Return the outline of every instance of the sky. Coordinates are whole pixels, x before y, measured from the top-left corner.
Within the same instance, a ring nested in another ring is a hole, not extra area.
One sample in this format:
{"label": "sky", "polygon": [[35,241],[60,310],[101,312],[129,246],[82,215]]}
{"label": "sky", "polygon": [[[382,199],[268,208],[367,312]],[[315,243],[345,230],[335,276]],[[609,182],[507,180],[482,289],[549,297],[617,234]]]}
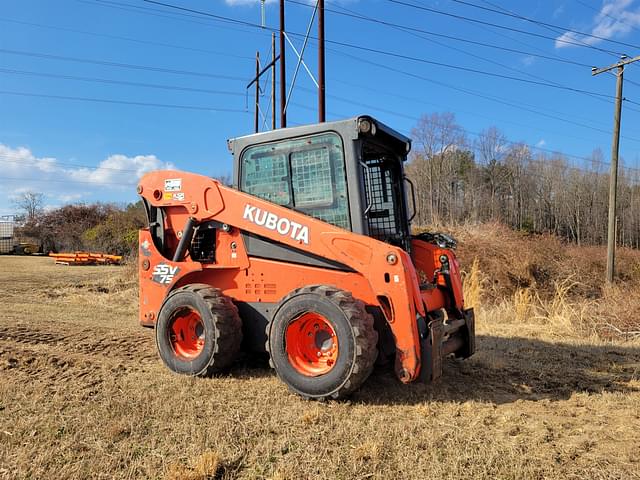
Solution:
{"label": "sky", "polygon": [[[255,53],[260,51],[263,66],[271,56],[271,28],[278,28],[278,1],[267,0],[264,8],[265,28],[261,28],[260,0],[157,0],[165,5],[142,0],[5,0],[0,11],[0,215],[16,213],[13,200],[24,191],[43,192],[47,209],[70,203],[98,201],[124,203],[136,201],[135,184],[143,173],[160,168],[173,168],[214,176],[230,175],[234,166],[225,140],[253,132],[253,91],[245,88],[255,73]],[[509,140],[526,142],[534,152],[564,152],[576,166],[598,148],[604,153],[603,161],[609,162],[616,78],[611,74],[591,76],[591,67],[614,64],[621,54],[640,55],[640,0],[544,0],[521,2],[496,0],[326,0],[326,81],[328,121],[367,113],[408,136],[422,114],[452,111],[472,142],[478,132],[495,125]],[[626,167],[638,168],[640,141],[640,65],[640,61],[625,70],[621,153]],[[317,122],[315,84],[303,67],[299,69],[288,107],[289,126]],[[287,32],[299,52],[315,5],[314,0],[287,0]],[[316,25],[303,55],[311,73],[317,72]],[[261,106],[268,121],[261,121],[261,129],[270,129],[270,77],[264,76]],[[297,65],[294,50],[287,46],[288,90]]]}

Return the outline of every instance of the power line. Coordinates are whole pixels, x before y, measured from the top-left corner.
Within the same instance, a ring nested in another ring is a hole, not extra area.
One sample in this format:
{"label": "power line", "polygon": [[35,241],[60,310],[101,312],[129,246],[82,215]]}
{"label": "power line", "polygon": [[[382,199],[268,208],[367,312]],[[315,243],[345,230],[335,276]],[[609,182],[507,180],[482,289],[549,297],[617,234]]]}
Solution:
{"label": "power line", "polygon": [[[169,4],[154,0],[143,0],[144,2],[158,5],[171,8],[177,10],[185,12],[192,13],[199,15],[205,15],[209,17],[245,26],[254,27],[264,28],[268,28],[256,23],[233,18],[211,13],[212,12],[205,12],[194,9],[189,8],[176,5]],[[271,31],[276,29],[270,28]]]}
{"label": "power line", "polygon": [[[515,108],[522,108],[515,105],[506,103],[504,102],[500,102],[506,104]],[[427,81],[431,81],[431,80],[421,77],[418,76],[418,78],[421,78],[427,80]],[[448,85],[444,85],[448,87],[448,88],[452,88],[452,87]],[[203,12],[203,14],[207,15],[207,12]],[[353,48],[358,48],[358,46],[353,46]],[[491,98],[487,96],[485,98],[489,99]],[[495,101],[495,99],[490,99],[493,101]],[[533,113],[540,113],[534,111]],[[529,109],[527,110],[531,111],[533,110]],[[159,2],[153,2],[156,3],[161,3]],[[242,22],[245,23],[250,23],[248,22]],[[465,90],[461,90],[459,91],[463,91]],[[579,126],[583,126],[585,125],[581,125]],[[414,77],[416,76],[414,75],[413,75]],[[456,88],[454,87],[453,87],[454,89]],[[565,120],[563,119],[562,119],[563,121]],[[588,125],[587,128],[589,128]],[[256,26],[258,25],[253,25]],[[469,92],[464,92],[467,93]]]}
{"label": "power line", "polygon": [[108,66],[122,68],[132,69],[184,75],[209,78],[213,78],[240,81],[244,81],[244,78],[232,76],[215,74],[202,72],[198,72],[176,69],[133,64],[74,57],[47,54],[36,52],[22,51],[6,49],[0,49],[0,53],[49,59]]}
{"label": "power line", "polygon": [[[207,24],[190,19],[198,18],[198,16],[184,13],[167,12],[163,10],[146,6],[136,5],[110,0],[75,0],[80,3],[91,4],[96,4],[105,7],[138,13],[140,13],[161,18],[166,18],[174,20],[178,19],[179,20],[191,23],[200,24],[210,26]],[[238,22],[231,20],[219,19],[218,22],[225,24],[233,24]],[[242,30],[219,26],[217,28],[222,28],[239,31]]]}
{"label": "power line", "polygon": [[[398,29],[410,33],[420,33],[426,35],[434,36],[462,42],[484,47],[496,49],[512,53],[516,53],[572,65],[584,68],[592,68],[592,65],[590,65],[557,56],[556,57],[519,50],[496,45],[433,32],[426,30],[398,24],[363,15],[344,7],[338,7],[346,11],[344,12],[327,8],[325,10],[332,13],[362,20]],[[420,38],[431,41],[439,45],[444,46],[504,68],[513,71],[557,85],[562,85],[560,84],[518,69],[513,68],[485,57],[481,57],[476,54],[428,39],[422,35],[414,35]],[[313,8],[313,5],[295,0],[287,0],[291,3],[306,7]],[[628,80],[629,84],[630,83],[640,87],[640,83]]]}
{"label": "power line", "polygon": [[[511,141],[505,140],[506,144],[514,146],[521,146],[526,147],[531,150],[535,150],[553,155],[570,158],[604,166],[609,167],[610,163],[583,156],[572,154],[568,154],[561,151],[545,148],[541,146],[532,145],[521,141]],[[348,99],[338,97],[338,99],[359,106],[404,118],[417,122],[420,120],[420,117],[402,114],[393,111],[381,109],[380,108],[358,102]],[[478,137],[484,134],[481,132],[476,132],[460,127],[465,134]],[[347,115],[342,114],[332,111],[331,116],[338,118],[345,118]],[[640,168],[628,167],[621,167],[631,172],[640,172]],[[297,107],[309,110],[315,110],[311,107],[299,104],[295,104]],[[409,139],[412,136],[410,132],[403,132]],[[533,161],[542,161],[540,160],[530,159]],[[590,173],[592,171],[584,170]]]}
{"label": "power line", "polygon": [[[569,59],[530,52],[484,42],[476,41],[456,36],[434,32],[427,30],[394,23],[368,16],[363,15],[344,7],[340,6],[345,12],[324,7],[326,11],[340,15],[354,18],[378,24],[400,29],[409,32],[414,32],[461,42],[473,45],[494,49],[511,53],[515,53],[558,62],[586,68],[590,68],[593,66],[578,62]],[[289,3],[312,8],[314,5],[294,0],[288,0]]]}
{"label": "power line", "polygon": [[[424,63],[429,63],[434,65],[466,71],[501,78],[552,88],[561,89],[598,97],[607,98],[614,98],[609,95],[569,87],[546,82],[537,82],[521,78],[473,69],[468,68],[455,65],[446,64],[439,62],[434,62],[424,59],[406,56],[396,53],[383,51],[337,41],[327,40],[331,43],[352,48],[371,51],[371,52]],[[154,0],[143,0],[147,3],[151,3],[178,10],[214,18],[220,20],[225,20],[241,24],[247,26],[275,31],[273,27],[264,27],[255,23],[249,22],[211,13],[180,6],[169,4]],[[301,34],[290,32],[292,35],[303,36]]]}
{"label": "power line", "polygon": [[[408,96],[377,89],[364,85],[360,85],[335,78],[331,78],[332,82],[341,83],[356,88],[373,92],[379,94],[404,100],[409,102],[433,106],[440,108],[449,108],[449,106],[432,102],[426,101],[423,99]],[[463,113],[495,122],[494,118],[474,112],[466,110],[457,109],[456,112]],[[530,106],[530,104],[522,103],[518,104],[514,103],[506,102],[504,104],[516,109],[522,109],[521,105]],[[525,127],[534,129],[533,127],[502,119],[501,122]],[[503,101],[500,99],[496,99],[495,97],[487,96],[484,98],[490,101]],[[554,110],[542,108],[553,113],[559,113]],[[571,117],[585,120],[580,117],[571,115]],[[533,113],[539,113],[532,109]],[[468,95],[473,95],[470,91]]]}
{"label": "power line", "polygon": [[178,91],[194,92],[201,93],[226,95],[244,97],[243,93],[228,91],[204,89],[162,84],[156,84],[99,78],[65,75],[51,73],[28,71],[0,68],[0,73],[21,75],[36,76],[52,78],[109,84],[122,85]]}
{"label": "power line", "polygon": [[[480,0],[484,3],[508,13],[509,14],[518,15],[512,11],[498,5],[488,0]],[[551,31],[554,33],[559,33],[563,34],[567,33],[561,29],[551,27],[546,25],[541,25],[546,29]],[[578,41],[585,46],[589,47],[589,44],[583,40],[574,38],[577,42]],[[627,82],[640,87],[640,83],[627,79]],[[615,73],[609,72],[613,76],[615,76]],[[613,55],[617,58],[619,58],[619,55]],[[612,18],[610,15],[606,15]]]}
{"label": "power line", "polygon": [[621,52],[616,52],[591,45],[586,45],[568,40],[551,37],[533,32],[485,21],[474,18],[443,11],[421,5],[417,5],[400,0],[386,0],[389,2],[433,13],[474,23],[523,34],[540,38],[556,41],[561,43],[593,49],[605,53],[610,54],[621,55]]}
{"label": "power line", "polygon": [[614,98],[610,95],[557,84],[532,80],[487,71],[440,62],[425,59],[408,55],[392,52],[336,41],[327,40],[328,43],[378,54],[423,63],[466,72],[479,74],[492,77],[510,80],[533,85],[541,86],[590,95],[595,95],[604,98]]}
{"label": "power line", "polygon": [[497,14],[526,21],[538,25],[557,29],[586,37],[592,38],[636,49],[640,49],[640,46],[614,40],[608,38],[571,29],[567,27],[552,24],[537,20],[517,14],[488,7],[481,6],[465,0],[450,0],[450,1]]}
{"label": "power line", "polygon": [[[614,98],[611,95],[579,89],[571,87],[558,85],[551,83],[535,81],[507,75],[500,74],[492,72],[434,61],[393,52],[386,51],[334,40],[326,40],[327,43],[355,49],[406,60],[468,72],[487,76],[515,81],[523,83],[570,91],[577,93],[599,96],[605,98]],[[173,8],[216,18],[230,18],[219,15],[184,7],[174,5],[153,0],[143,0],[146,2],[161,5],[169,8]],[[271,27],[263,27],[257,24],[241,20],[233,19],[238,22],[245,25],[253,26],[257,28],[266,28],[272,31],[277,31]],[[299,36],[305,36],[299,33],[288,32],[292,35]],[[317,38],[309,36],[309,37],[317,41]],[[398,0],[387,0],[395,2]]]}
{"label": "power line", "polygon": [[[201,16],[204,15],[208,16],[208,12],[201,12],[197,14]],[[199,12],[196,10],[190,9],[186,9],[186,10],[194,12]],[[256,24],[251,24],[255,27],[262,27]],[[177,7],[181,10],[185,10],[185,8],[183,7]],[[516,108],[518,108],[518,107],[512,104],[507,104]],[[216,17],[222,17],[218,15],[217,15]],[[161,3],[159,2],[152,2],[155,3]],[[269,27],[266,28],[271,30]],[[111,2],[109,3],[113,3],[115,2]],[[163,4],[161,5],[165,5],[167,4]],[[137,8],[141,8],[143,7],[139,7]],[[247,23],[249,22],[245,22],[243,23]],[[340,52],[338,53],[342,53],[344,52]],[[504,101],[501,102],[504,103]],[[598,98],[600,97],[595,97]]]}
{"label": "power line", "polygon": [[245,110],[224,108],[203,106],[172,104],[155,103],[98,98],[92,97],[83,97],[43,94],[28,92],[23,92],[0,90],[0,94],[6,95],[45,98],[63,100],[81,101],[99,103],[118,104],[136,106],[168,108],[203,111],[211,111],[231,113],[249,113]]}
{"label": "power line", "polygon": [[[371,65],[416,79],[420,80],[475,97],[479,97],[492,102],[512,107],[519,110],[531,112],[543,116],[549,116],[534,109],[528,108],[522,106],[504,99],[495,97],[476,90],[459,87],[427,77],[383,64],[369,60],[364,59],[360,57],[332,49],[329,49],[335,53],[346,56],[356,61]],[[528,128],[533,128],[543,131],[538,127],[534,127],[514,122],[507,122]],[[625,139],[640,142],[640,140],[634,138],[624,137]],[[566,135],[582,140],[590,140],[572,135]],[[567,122],[572,123],[568,119]],[[598,130],[596,127],[592,129]],[[635,109],[633,111],[640,111]]]}
{"label": "power line", "polygon": [[252,59],[252,57],[233,54],[232,53],[192,47],[148,40],[109,34],[100,33],[81,30],[57,26],[35,23],[0,17],[0,21],[5,22],[55,30],[94,36],[130,42],[163,47],[203,53],[241,59]]}
{"label": "power line", "polygon": [[[577,126],[587,129],[599,132],[604,134],[611,135],[611,131],[588,125],[557,116],[540,112],[534,109],[519,106],[505,102],[500,102],[506,105],[536,114],[544,117],[553,119]],[[380,108],[376,106],[354,101],[352,98],[347,98],[334,95],[328,95],[328,97],[345,103],[360,106],[370,110],[375,110],[402,118],[413,120],[418,120],[418,117]],[[404,97],[405,99],[409,99],[410,101],[422,103],[421,99]],[[301,90],[309,92],[314,92],[310,89],[307,89],[302,87],[297,87]],[[626,139],[640,143],[640,139],[630,138]],[[517,124],[517,125],[528,128],[535,128],[522,124]],[[379,91],[381,93],[385,94],[387,92]]]}
{"label": "power line", "polygon": [[[535,74],[515,68],[505,64],[486,57],[481,56],[476,53],[472,52],[440,42],[417,32],[422,30],[404,27],[404,26],[361,15],[354,11],[343,7],[338,7],[350,13],[345,13],[334,10],[327,10],[339,14],[343,14],[353,18],[369,21],[389,27],[436,44],[463,54],[486,62],[498,66],[507,70],[523,74],[531,78],[558,86],[562,86],[559,82],[553,81]],[[289,2],[308,7],[313,7],[309,4],[293,0],[289,0]],[[600,100],[604,100],[598,97],[594,97]],[[573,62],[579,65],[584,66],[584,65]],[[560,59],[553,59],[560,61]]]}

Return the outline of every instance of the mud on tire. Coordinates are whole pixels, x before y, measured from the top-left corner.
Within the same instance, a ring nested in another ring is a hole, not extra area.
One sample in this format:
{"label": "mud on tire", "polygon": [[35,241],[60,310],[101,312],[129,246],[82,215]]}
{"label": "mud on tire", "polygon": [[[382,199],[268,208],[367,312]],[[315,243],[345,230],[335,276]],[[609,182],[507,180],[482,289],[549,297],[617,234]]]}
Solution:
{"label": "mud on tire", "polygon": [[[156,343],[159,355],[166,366],[171,370],[177,373],[195,376],[208,376],[225,370],[236,360],[242,339],[241,321],[237,308],[230,299],[217,289],[205,284],[191,284],[173,291],[166,299],[161,308],[156,326]],[[188,316],[189,321],[183,320]]]}
{"label": "mud on tire", "polygon": [[[374,328],[373,316],[366,312],[364,303],[353,297],[351,293],[329,286],[319,285],[306,287],[296,290],[283,299],[266,328],[267,341],[266,348],[270,356],[270,365],[275,369],[278,376],[292,391],[306,398],[319,400],[343,398],[361,386],[372,371],[378,353],[377,348],[378,335]],[[287,346],[287,330],[297,320],[310,312],[323,319],[336,335],[338,352],[335,362],[328,371],[317,373],[305,372],[290,356],[292,345]]]}

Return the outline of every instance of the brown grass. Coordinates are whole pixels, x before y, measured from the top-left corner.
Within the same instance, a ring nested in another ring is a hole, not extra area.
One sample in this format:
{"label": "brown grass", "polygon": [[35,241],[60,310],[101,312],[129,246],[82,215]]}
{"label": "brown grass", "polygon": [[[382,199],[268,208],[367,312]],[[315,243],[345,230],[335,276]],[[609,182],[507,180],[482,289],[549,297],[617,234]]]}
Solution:
{"label": "brown grass", "polygon": [[579,247],[563,244],[558,238],[548,235],[531,235],[513,231],[501,225],[490,224],[458,227],[450,232],[459,239],[459,254],[462,265],[466,266],[465,297],[470,305],[481,305],[488,317],[497,317],[500,322],[515,322],[545,326],[557,335],[598,336],[604,338],[615,337],[625,339],[640,338],[640,251],[621,248],[617,254],[617,282],[611,287],[604,282],[606,254],[605,247]]}
{"label": "brown grass", "polygon": [[[630,301],[626,284],[612,289],[600,289],[599,298],[589,299],[575,283],[583,277],[558,276],[549,283],[502,287],[494,283],[493,261],[478,255],[484,247],[473,237],[466,248],[473,248],[479,262],[464,260],[470,267],[465,286],[469,298],[478,308],[478,353],[466,362],[447,360],[443,379],[435,385],[401,385],[387,368],[376,370],[367,382],[348,402],[311,403],[291,394],[266,366],[247,357],[227,375],[210,379],[191,379],[170,374],[160,363],[154,351],[153,331],[136,325],[136,285],[126,267],[56,267],[46,258],[0,257],[0,478],[111,479],[299,479],[410,478],[433,479],[485,478],[523,479],[558,478],[640,478],[640,428],[640,341],[591,334],[592,316],[609,305],[623,321],[623,309],[612,303]],[[515,264],[516,271],[525,272],[525,265]],[[496,238],[480,231],[491,244]]]}

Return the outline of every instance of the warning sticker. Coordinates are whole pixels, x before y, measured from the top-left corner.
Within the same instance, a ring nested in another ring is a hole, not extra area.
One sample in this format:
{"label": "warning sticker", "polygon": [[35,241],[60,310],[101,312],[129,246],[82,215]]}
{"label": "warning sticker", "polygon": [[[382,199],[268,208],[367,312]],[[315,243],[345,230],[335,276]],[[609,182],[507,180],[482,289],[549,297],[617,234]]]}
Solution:
{"label": "warning sticker", "polygon": [[182,183],[181,179],[165,179],[164,184],[164,191],[169,192],[174,192],[182,190]]}
{"label": "warning sticker", "polygon": [[165,193],[163,198],[165,199],[163,200],[172,200],[172,194],[170,193]]}
{"label": "warning sticker", "polygon": [[173,200],[180,201],[184,201],[185,197],[185,195],[183,192],[173,193]]}

